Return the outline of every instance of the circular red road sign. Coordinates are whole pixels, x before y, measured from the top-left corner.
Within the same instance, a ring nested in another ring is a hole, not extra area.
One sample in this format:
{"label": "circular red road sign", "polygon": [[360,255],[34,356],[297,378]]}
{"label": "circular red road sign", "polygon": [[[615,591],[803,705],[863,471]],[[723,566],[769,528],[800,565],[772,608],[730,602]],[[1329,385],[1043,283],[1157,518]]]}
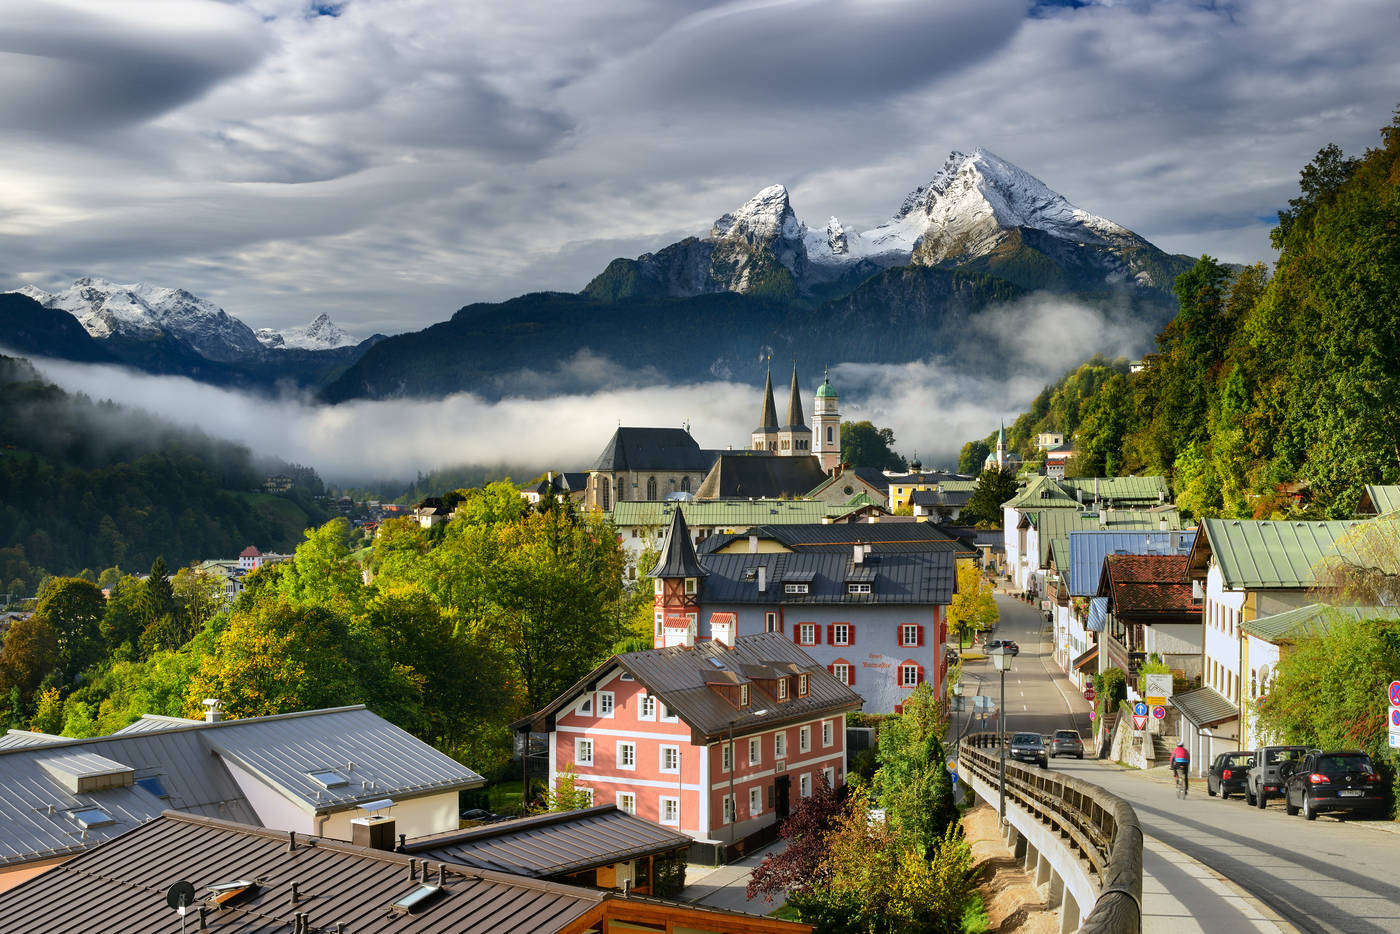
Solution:
{"label": "circular red road sign", "polygon": [[1388,693],[1390,704],[1396,706],[1400,706],[1400,680],[1390,682]]}
{"label": "circular red road sign", "polygon": [[1160,705],[1154,705],[1151,712],[1153,718],[1160,720],[1164,719],[1166,715],[1166,710],[1164,706]]}
{"label": "circular red road sign", "polygon": [[1390,712],[1390,726],[1392,730],[1400,730],[1400,707],[1392,708]]}

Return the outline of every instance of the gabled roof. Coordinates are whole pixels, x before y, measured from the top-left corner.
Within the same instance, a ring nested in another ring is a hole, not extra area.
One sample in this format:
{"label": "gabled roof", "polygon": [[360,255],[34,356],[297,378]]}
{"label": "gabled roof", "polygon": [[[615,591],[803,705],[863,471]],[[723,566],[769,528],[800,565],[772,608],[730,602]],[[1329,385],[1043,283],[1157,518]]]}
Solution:
{"label": "gabled roof", "polygon": [[1003,508],[1013,508],[1021,510],[1038,510],[1060,508],[1079,508],[1082,504],[1049,476],[1036,476],[1028,485],[1009,500],[1002,504]]}
{"label": "gabled roof", "polygon": [[[678,646],[620,654],[607,661],[538,712],[511,726],[543,725],[618,667],[632,676],[692,730],[694,741],[705,743],[726,734],[732,725],[736,736],[752,730],[767,730],[783,724],[859,709],[861,697],[836,678],[784,634],[764,633],[738,637],[732,649],[713,641],[698,642],[692,647]],[[789,699],[780,703],[764,689],[762,681],[809,674],[809,691],[805,697],[797,696],[795,684],[790,684]],[[750,683],[750,705],[737,708],[709,685]]]}
{"label": "gabled roof", "polygon": [[701,450],[696,442],[685,429],[676,428],[618,427],[589,471],[644,471],[648,470],[707,471],[713,462],[713,456]]}
{"label": "gabled roof", "polygon": [[52,743],[66,741],[68,737],[34,731],[11,729],[4,734],[0,736],[0,749],[48,745]]}
{"label": "gabled roof", "polygon": [[193,719],[149,714],[143,714],[141,718],[115,731],[113,735],[134,733],[151,732],[170,729],[184,725],[197,724],[203,721]]}
{"label": "gabled roof", "polygon": [[1198,728],[1212,727],[1239,717],[1238,708],[1219,693],[1208,687],[1201,687],[1176,694],[1171,699],[1172,705],[1178,709],[1182,716]]}
{"label": "gabled roof", "polygon": [[1096,491],[1100,499],[1116,503],[1126,503],[1131,501],[1157,503],[1170,494],[1165,476],[1120,476],[1103,478],[1067,478],[1059,481],[1060,486],[1072,495],[1082,489],[1086,502],[1091,502]]}
{"label": "gabled roof", "polygon": [[542,814],[408,840],[400,852],[487,869],[535,877],[548,877],[687,848],[692,841],[690,837],[619,810],[615,805],[609,804],[580,810]]}
{"label": "gabled roof", "polygon": [[745,533],[714,534],[701,543],[700,554],[710,555],[731,544],[751,537],[776,542],[789,549],[799,552],[830,552],[851,555],[855,544],[869,545],[872,554],[939,552],[951,551],[965,557],[976,557],[977,551],[938,523],[927,522],[911,523],[814,523],[758,526]]}
{"label": "gabled roof", "polygon": [[946,506],[953,508],[960,508],[966,504],[972,496],[974,491],[969,489],[950,489],[945,486],[941,485],[937,490],[915,490],[910,495],[910,501],[912,505],[930,507]]}
{"label": "gabled roof", "polygon": [[1382,515],[1400,510],[1400,485],[1366,485],[1363,491],[1357,511],[1359,515]]}
{"label": "gabled roof", "polygon": [[[1072,596],[1085,597],[1094,595],[1097,591],[1105,557],[1110,554],[1188,554],[1197,531],[1192,528],[1164,531],[1152,529],[1142,530],[1070,531],[1064,544],[1068,554],[1067,561],[1060,561],[1059,552],[1055,550],[1056,564]],[[1058,539],[1053,547],[1059,549]]]}
{"label": "gabled roof", "polygon": [[1332,521],[1205,519],[1200,523],[1204,534],[1198,534],[1191,552],[1190,566],[1195,577],[1205,576],[1212,556],[1220,568],[1226,589],[1306,589],[1314,584],[1313,568],[1325,557],[1334,552],[1338,539],[1361,524],[1363,520]]}
{"label": "gabled roof", "polygon": [[1275,644],[1290,643],[1307,636],[1325,634],[1340,620],[1383,620],[1400,619],[1400,607],[1335,606],[1324,604],[1310,604],[1305,606],[1240,623],[1241,628],[1247,633]]}
{"label": "gabled roof", "polygon": [[[701,560],[710,575],[701,583],[701,606],[715,604],[762,605],[911,605],[930,606],[950,604],[955,585],[957,550],[872,554],[864,558],[861,581],[872,583],[871,594],[849,594],[847,585],[855,568],[853,556],[844,549],[835,551],[804,550],[790,553],[710,554]],[[807,594],[785,594],[783,582],[797,580],[800,575],[810,588]],[[757,568],[765,568],[765,591],[758,590]]]}
{"label": "gabled roof", "polygon": [[689,527],[745,528],[768,524],[813,523],[829,517],[836,518],[849,514],[855,507],[812,500],[759,499],[755,500],[723,500],[704,502],[625,501],[617,503],[612,513],[613,524],[618,527],[637,526],[655,528],[669,525],[672,513],[677,509],[682,511]]}
{"label": "gabled roof", "polygon": [[810,497],[816,497],[835,484],[840,484],[843,490],[845,486],[849,486],[854,497],[865,491],[879,497],[878,501],[881,505],[888,500],[888,479],[879,468],[856,467],[845,469],[839,473],[827,477],[806,494]]}
{"label": "gabled roof", "polygon": [[1195,597],[1187,569],[1187,557],[1183,555],[1109,555],[1105,558],[1097,595],[1110,598],[1115,616],[1149,620],[1157,618],[1167,621],[1193,617],[1199,619],[1204,607],[1203,601]]}
{"label": "gabled roof", "polygon": [[700,578],[705,576],[707,572],[700,564],[681,510],[673,511],[671,522],[664,538],[658,562],[647,576],[655,578]]}
{"label": "gabled roof", "polygon": [[[242,768],[308,814],[344,810],[364,801],[475,787],[485,783],[480,776],[360,706],[245,719],[175,724],[154,732],[130,732],[0,750],[0,866],[81,851],[155,817],[167,808],[255,823],[259,820],[229,768]],[[129,766],[134,772],[135,785],[75,795],[54,779],[45,762],[86,753]],[[82,832],[71,813],[94,804],[102,808],[114,822]],[[319,769],[339,769],[347,781],[342,787],[324,788],[308,774]],[[156,778],[167,797],[161,798],[141,784],[145,778]]]}
{"label": "gabled roof", "polygon": [[804,495],[825,478],[825,472],[816,457],[808,455],[783,456],[737,452],[717,456],[695,493],[697,500],[710,500],[740,498],[774,498]]}

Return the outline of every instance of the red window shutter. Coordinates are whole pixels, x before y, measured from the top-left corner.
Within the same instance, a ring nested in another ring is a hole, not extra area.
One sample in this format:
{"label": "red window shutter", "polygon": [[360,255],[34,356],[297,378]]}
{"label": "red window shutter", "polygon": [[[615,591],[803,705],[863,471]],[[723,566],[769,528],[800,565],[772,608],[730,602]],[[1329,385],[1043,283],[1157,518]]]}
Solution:
{"label": "red window shutter", "polygon": [[835,644],[834,635],[834,624],[827,624],[827,640],[828,644]]}
{"label": "red window shutter", "polygon": [[847,625],[848,636],[847,645],[853,645],[855,641],[855,637],[854,624],[852,623]]}
{"label": "red window shutter", "polygon": [[801,626],[795,626],[793,633],[793,640],[795,644],[800,644],[800,640]]}
{"label": "red window shutter", "polygon": [[828,670],[828,672],[833,674],[834,676],[834,663],[827,666]]}
{"label": "red window shutter", "polygon": [[919,625],[916,630],[917,634],[917,640],[916,645],[920,647],[924,645],[924,625]]}
{"label": "red window shutter", "polygon": [[855,668],[853,664],[847,666],[847,680],[846,682],[848,686],[853,686],[855,682],[854,673],[855,675]]}
{"label": "red window shutter", "polygon": [[902,715],[902,710],[903,704],[896,704],[894,707],[894,713],[897,715]]}
{"label": "red window shutter", "polygon": [[925,678],[925,673],[923,665],[916,665],[916,684],[923,685]]}

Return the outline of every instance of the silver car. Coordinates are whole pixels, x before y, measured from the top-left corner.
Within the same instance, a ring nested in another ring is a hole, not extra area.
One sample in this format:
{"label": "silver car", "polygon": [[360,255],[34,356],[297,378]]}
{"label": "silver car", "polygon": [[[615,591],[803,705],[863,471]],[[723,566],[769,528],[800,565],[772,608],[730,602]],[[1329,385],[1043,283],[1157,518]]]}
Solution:
{"label": "silver car", "polygon": [[1082,760],[1084,756],[1084,746],[1081,736],[1076,730],[1068,729],[1062,729],[1056,731],[1050,738],[1048,746],[1050,758],[1055,758],[1062,755],[1075,757]]}

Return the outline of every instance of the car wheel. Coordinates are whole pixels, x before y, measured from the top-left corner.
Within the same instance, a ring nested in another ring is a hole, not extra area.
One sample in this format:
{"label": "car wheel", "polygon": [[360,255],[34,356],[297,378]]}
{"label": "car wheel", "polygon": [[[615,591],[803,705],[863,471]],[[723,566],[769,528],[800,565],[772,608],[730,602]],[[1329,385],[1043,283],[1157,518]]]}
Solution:
{"label": "car wheel", "polygon": [[1309,798],[1305,794],[1302,799],[1302,809],[1303,815],[1307,820],[1312,821],[1316,819],[1317,813],[1311,805]]}
{"label": "car wheel", "polygon": [[1285,812],[1290,816],[1295,816],[1299,813],[1299,808],[1291,804],[1291,797],[1285,792],[1284,801]]}
{"label": "car wheel", "polygon": [[1212,797],[1216,797],[1216,791],[1214,787],[1208,779],[1206,783],[1208,796]]}
{"label": "car wheel", "polygon": [[1251,806],[1255,806],[1256,802],[1256,798],[1252,791],[1246,788],[1244,793],[1247,805]]}
{"label": "car wheel", "polygon": [[1266,792],[1261,791],[1260,793],[1256,795],[1256,801],[1258,809],[1265,810],[1267,807],[1268,796]]}
{"label": "car wheel", "polygon": [[1083,753],[1082,752],[1078,754],[1077,758],[1082,761],[1084,757]]}

